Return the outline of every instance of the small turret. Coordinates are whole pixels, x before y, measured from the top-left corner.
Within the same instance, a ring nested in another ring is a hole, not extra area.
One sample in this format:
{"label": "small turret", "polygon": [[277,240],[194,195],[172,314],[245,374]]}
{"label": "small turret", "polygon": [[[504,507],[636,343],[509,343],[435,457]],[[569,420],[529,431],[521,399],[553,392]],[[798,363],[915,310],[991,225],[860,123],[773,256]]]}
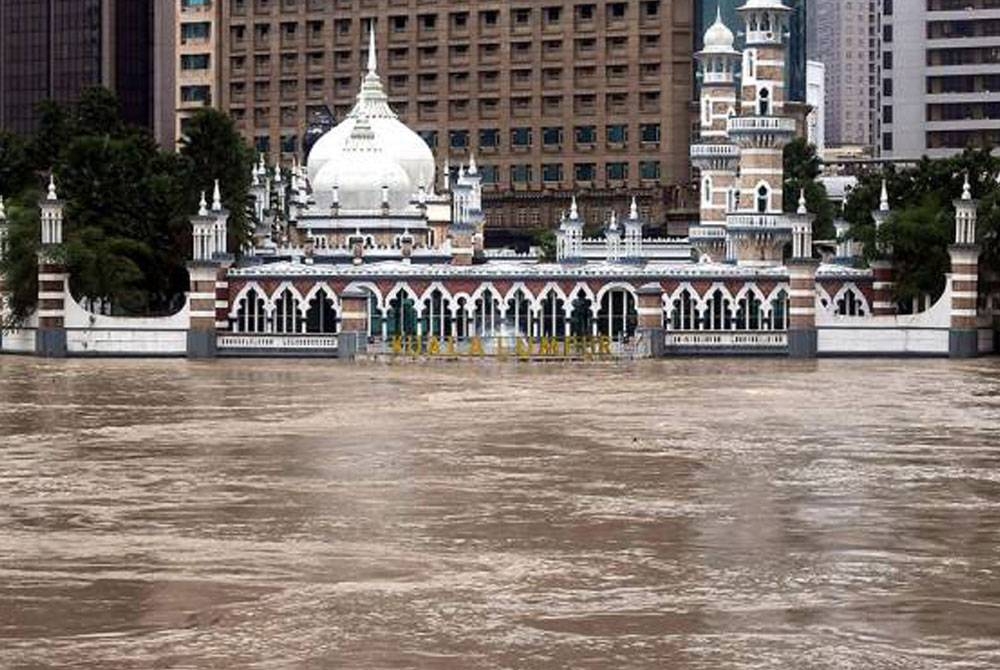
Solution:
{"label": "small turret", "polygon": [[966,174],[961,198],[953,202],[956,210],[955,225],[955,244],[970,246],[976,244],[976,234],[978,210],[978,201],[973,199],[968,174]]}
{"label": "small turret", "polygon": [[46,245],[58,245],[63,243],[64,204],[58,196],[54,179],[54,175],[50,175],[50,179],[46,196],[41,203],[41,244]]}

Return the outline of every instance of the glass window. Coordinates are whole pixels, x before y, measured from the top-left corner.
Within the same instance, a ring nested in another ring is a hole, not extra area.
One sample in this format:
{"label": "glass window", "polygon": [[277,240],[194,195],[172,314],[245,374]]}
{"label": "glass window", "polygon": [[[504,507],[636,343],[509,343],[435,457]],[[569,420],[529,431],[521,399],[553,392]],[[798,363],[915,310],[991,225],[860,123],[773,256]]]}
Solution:
{"label": "glass window", "polygon": [[500,145],[500,133],[499,129],[481,129],[479,132],[479,146],[485,148],[498,148]]}
{"label": "glass window", "polygon": [[661,128],[660,124],[642,124],[640,128],[641,141],[645,143],[658,143],[661,139]]}
{"label": "glass window", "polygon": [[463,149],[468,147],[469,136],[468,131],[462,130],[456,130],[454,131],[450,131],[449,136],[449,143],[451,148],[456,149]]}
{"label": "glass window", "polygon": [[594,144],[596,141],[596,128],[593,126],[578,126],[575,130],[577,144]]}
{"label": "glass window", "polygon": [[627,142],[628,134],[626,125],[617,124],[607,126],[607,142],[610,144],[623,144]]}
{"label": "glass window", "polygon": [[511,131],[511,140],[512,146],[519,147],[526,147],[532,145],[532,134],[530,128],[513,128]]}
{"label": "glass window", "polygon": [[515,165],[511,166],[511,181],[514,183],[531,183],[532,175],[531,165],[521,165]]}
{"label": "glass window", "polygon": [[563,177],[563,167],[561,163],[555,164],[546,164],[542,166],[542,178],[544,183],[558,183],[562,181]]}
{"label": "glass window", "polygon": [[627,179],[628,175],[628,164],[623,162],[615,162],[607,164],[606,168],[607,180],[619,181]]}
{"label": "glass window", "polygon": [[596,172],[596,166],[592,163],[575,164],[575,180],[578,182],[590,182],[594,181]]}
{"label": "glass window", "polygon": [[563,140],[563,132],[561,127],[550,127],[542,129],[543,137],[543,145],[549,147],[561,145]]}

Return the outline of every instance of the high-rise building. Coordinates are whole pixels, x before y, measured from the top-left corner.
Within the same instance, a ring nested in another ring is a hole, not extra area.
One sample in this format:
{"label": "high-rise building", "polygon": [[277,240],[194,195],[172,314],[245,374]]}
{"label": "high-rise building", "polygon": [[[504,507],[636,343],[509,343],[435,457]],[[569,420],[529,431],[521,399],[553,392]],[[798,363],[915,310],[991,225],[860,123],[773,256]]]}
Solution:
{"label": "high-rise building", "polygon": [[491,229],[527,229],[555,225],[572,192],[581,192],[581,209],[627,208],[632,195],[638,196],[641,208],[658,224],[683,206],[690,190],[688,101],[692,100],[691,3],[656,0],[556,0],[546,3],[479,0],[457,3],[444,0],[347,2],[328,0],[225,0],[220,9],[220,107],[231,113],[259,151],[284,162],[303,155],[303,138],[310,120],[328,111],[339,121],[352,108],[366,59],[368,28],[373,22],[379,35],[378,58],[392,107],[434,150],[440,164],[449,161],[453,170],[475,152],[484,181]]}
{"label": "high-rise building", "polygon": [[929,0],[917,3],[884,1],[882,16],[882,156],[906,160],[923,156],[938,157],[950,155],[969,147],[1000,146],[1000,30],[998,26],[996,3],[990,0]]}
{"label": "high-rise building", "polygon": [[877,0],[833,0],[816,3],[809,20],[809,58],[823,63],[826,69],[826,143],[831,146],[856,146],[872,148],[875,144],[879,53]]}
{"label": "high-rise building", "polygon": [[[788,101],[793,102],[804,102],[806,98],[807,69],[806,64],[807,42],[807,21],[814,5],[833,0],[823,0],[819,3],[811,2],[807,5],[807,0],[789,0],[785,3],[792,11],[788,19],[787,56],[786,72],[788,91]],[[694,51],[699,51],[704,48],[703,37],[706,31],[715,22],[717,11],[726,25],[739,26],[741,20],[736,9],[746,4],[747,0],[695,0],[695,8]],[[745,48],[745,36],[738,32],[735,45],[737,49]]]}
{"label": "high-rise building", "polygon": [[0,127],[19,133],[31,133],[37,125],[36,106],[46,98],[65,103],[75,100],[84,88],[103,85],[116,91],[122,103],[123,116],[128,122],[146,127],[155,132],[162,128],[164,109],[159,103],[156,70],[160,63],[173,62],[162,52],[165,45],[159,34],[168,25],[161,19],[174,0],[4,0],[0,5]]}
{"label": "high-rise building", "polygon": [[219,58],[220,49],[219,18],[221,0],[172,0],[175,24],[173,47],[172,87],[169,94],[175,114],[174,140],[183,137],[185,123],[200,109],[220,105],[219,86],[220,69]]}

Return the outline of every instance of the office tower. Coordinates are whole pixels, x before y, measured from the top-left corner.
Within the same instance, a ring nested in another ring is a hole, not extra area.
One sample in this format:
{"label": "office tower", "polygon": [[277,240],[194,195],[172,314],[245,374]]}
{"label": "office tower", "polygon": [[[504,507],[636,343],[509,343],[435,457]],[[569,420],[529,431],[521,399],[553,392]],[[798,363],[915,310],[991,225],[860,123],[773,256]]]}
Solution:
{"label": "office tower", "polygon": [[186,122],[199,110],[206,107],[218,107],[220,103],[218,89],[220,73],[219,57],[220,49],[219,17],[220,13],[219,0],[172,0],[175,24],[173,48],[174,52],[174,66],[171,72],[172,80],[165,83],[173,85],[169,95],[176,111],[174,134],[178,141],[183,135]]}
{"label": "office tower", "polygon": [[127,122],[157,131],[162,123],[163,109],[158,106],[159,91],[156,85],[156,68],[167,60],[159,34],[166,27],[161,17],[174,0],[4,0],[0,5],[0,127],[21,134],[33,132],[37,124],[36,106],[48,98],[65,104],[74,101],[85,88],[102,85],[116,91],[121,101],[123,116]]}
{"label": "office tower", "polygon": [[882,18],[882,155],[889,158],[914,159],[924,155],[939,157],[954,154],[966,147],[1000,146],[1000,32],[997,27],[995,3],[988,0],[929,0],[918,3],[906,3],[884,0]]}
{"label": "office tower", "polygon": [[440,169],[447,160],[453,170],[476,153],[491,214],[489,228],[528,229],[554,225],[574,192],[581,192],[581,208],[626,212],[632,195],[638,196],[642,210],[658,223],[683,206],[690,174],[688,104],[692,97],[691,4],[649,0],[520,2],[474,0],[460,4],[443,0],[350,2],[327,0],[225,0],[221,7],[221,107],[231,113],[258,150],[284,162],[302,154],[307,124],[327,110],[339,121],[353,105],[366,60],[368,27],[374,22],[378,37],[379,65],[393,109],[433,147]]}
{"label": "office tower", "polygon": [[810,58],[823,63],[826,69],[826,143],[831,146],[857,146],[871,149],[875,143],[875,112],[877,108],[878,64],[878,20],[875,1],[843,0],[816,3],[810,21]]}

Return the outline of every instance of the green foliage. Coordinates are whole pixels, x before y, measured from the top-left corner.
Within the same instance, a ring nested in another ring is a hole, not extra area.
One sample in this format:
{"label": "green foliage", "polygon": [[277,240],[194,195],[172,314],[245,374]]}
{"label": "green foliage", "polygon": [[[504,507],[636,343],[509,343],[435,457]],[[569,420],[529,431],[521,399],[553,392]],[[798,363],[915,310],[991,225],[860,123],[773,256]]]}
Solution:
{"label": "green foliage", "polygon": [[[980,198],[978,235],[984,246],[983,269],[1000,270],[1000,214],[996,211],[1000,198],[1000,186],[996,182],[1000,161],[987,149],[969,149],[953,158],[934,160],[924,158],[916,166],[900,170],[889,165],[884,171],[868,173],[860,177],[857,187],[852,191],[844,208],[844,218],[851,224],[850,237],[864,243],[866,259],[871,260],[879,255],[877,242],[892,250],[892,257],[897,267],[896,297],[902,301],[925,294],[939,296],[944,287],[943,274],[949,270],[948,247],[954,240],[954,200],[960,197],[966,175],[968,175],[974,198]],[[892,213],[877,241],[871,211],[878,209],[882,179],[886,180]]]}
{"label": "green foliage", "polygon": [[0,324],[6,326],[23,322],[35,307],[38,287],[37,281],[38,275],[37,254],[40,244],[40,223],[37,205],[38,192],[26,191],[20,199],[12,199],[5,202],[8,221],[7,253],[0,263],[0,273],[4,274],[8,286],[12,289],[10,297],[11,316],[10,323]]}
{"label": "green foliage", "polygon": [[28,140],[0,132],[0,193],[14,199],[8,207],[12,252],[5,263],[13,296],[14,316],[19,321],[29,314],[36,301],[37,287],[38,189],[54,171],[60,198],[66,202],[63,253],[72,277],[71,288],[75,297],[110,302],[116,314],[133,315],[170,312],[177,308],[189,284],[185,266],[191,249],[190,216],[196,213],[200,191],[211,189],[215,178],[220,179],[226,207],[231,211],[231,242],[237,249],[249,238],[246,210],[253,156],[229,118],[213,110],[196,115],[181,155],[161,150],[145,130],[129,127],[121,120],[119,100],[109,90],[98,88],[85,90],[76,105],[64,106],[48,101],[41,104],[39,131]]}
{"label": "green foliage", "polygon": [[541,260],[547,262],[554,262],[557,258],[557,243],[555,231],[548,229],[540,230],[535,233],[534,242],[541,252]]}
{"label": "green foliage", "polygon": [[27,143],[20,136],[4,131],[0,131],[0,194],[16,194],[21,192],[31,183],[31,174]]}
{"label": "green foliage", "polygon": [[821,163],[815,147],[801,137],[786,145],[784,152],[784,165],[785,179],[783,191],[784,210],[789,213],[797,211],[800,195],[804,192],[808,211],[814,215],[813,232],[814,239],[821,240],[835,237],[835,229],[833,223],[835,212],[834,206],[830,201],[825,187],[818,181],[821,171]]}
{"label": "green foliage", "polygon": [[916,299],[926,294],[938,296],[944,291],[945,276],[950,266],[950,259],[947,249],[953,238],[954,223],[946,208],[937,195],[932,193],[924,197],[917,205],[905,208],[892,215],[883,227],[878,237],[879,242],[892,250],[897,276],[895,298],[900,301]]}
{"label": "green foliage", "polygon": [[196,212],[201,191],[212,188],[215,179],[219,179],[224,206],[230,213],[230,247],[236,249],[244,247],[250,240],[252,229],[246,209],[251,183],[250,173],[254,160],[254,153],[242,138],[230,117],[215,110],[206,109],[198,112],[186,125],[186,136],[182,139],[180,153],[184,163],[189,206]]}

